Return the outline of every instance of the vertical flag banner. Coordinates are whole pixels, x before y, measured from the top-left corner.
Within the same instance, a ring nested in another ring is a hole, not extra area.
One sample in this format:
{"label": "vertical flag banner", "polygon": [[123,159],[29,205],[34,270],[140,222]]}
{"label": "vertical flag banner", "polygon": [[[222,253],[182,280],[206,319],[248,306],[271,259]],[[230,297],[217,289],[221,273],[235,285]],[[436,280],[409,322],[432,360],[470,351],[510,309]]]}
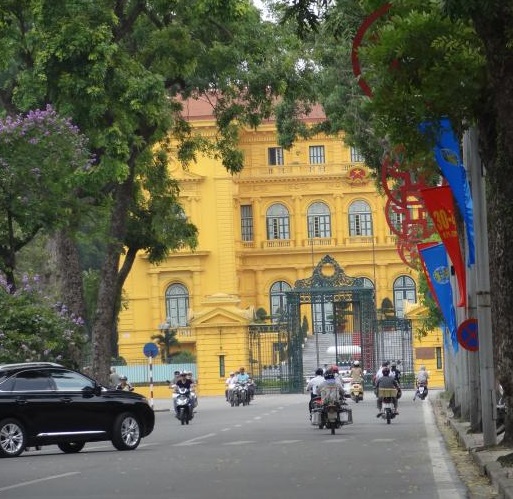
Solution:
{"label": "vertical flag banner", "polygon": [[464,220],[467,235],[468,253],[467,263],[469,266],[475,263],[474,229],[473,214],[473,208],[470,188],[465,169],[459,151],[459,144],[451,125],[450,120],[446,118],[442,118],[437,125],[426,123],[421,124],[420,129],[423,132],[436,132],[436,141],[434,149],[435,158],[441,169],[443,175],[451,187],[455,199],[461,214]]}
{"label": "vertical flag banner", "polygon": [[427,270],[435,292],[436,300],[439,305],[447,327],[450,333],[451,341],[454,351],[458,352],[458,347],[456,319],[455,310],[453,304],[452,288],[450,282],[450,272],[446,250],[443,244],[438,244],[429,246],[420,250],[421,257]]}
{"label": "vertical flag banner", "polygon": [[459,299],[458,306],[462,307],[466,305],[466,274],[458,236],[455,215],[455,209],[450,186],[441,186],[424,189],[420,189],[426,208],[434,223],[437,231],[440,236],[454,267],[459,289]]}
{"label": "vertical flag banner", "polygon": [[441,307],[438,301],[434,287],[430,277],[428,269],[427,269],[421,252],[423,249],[439,244],[439,242],[435,241],[419,243],[417,245],[417,254],[418,254],[422,269],[426,278],[430,293],[440,309]]}

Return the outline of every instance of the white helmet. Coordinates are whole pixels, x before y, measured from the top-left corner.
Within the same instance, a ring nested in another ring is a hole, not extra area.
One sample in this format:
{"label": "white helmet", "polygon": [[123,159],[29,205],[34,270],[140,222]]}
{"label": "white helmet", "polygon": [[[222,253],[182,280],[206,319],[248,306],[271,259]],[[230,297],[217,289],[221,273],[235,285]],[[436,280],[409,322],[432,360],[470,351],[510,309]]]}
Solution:
{"label": "white helmet", "polygon": [[357,360],[355,360],[353,364],[356,368],[357,367],[360,365],[360,362]]}

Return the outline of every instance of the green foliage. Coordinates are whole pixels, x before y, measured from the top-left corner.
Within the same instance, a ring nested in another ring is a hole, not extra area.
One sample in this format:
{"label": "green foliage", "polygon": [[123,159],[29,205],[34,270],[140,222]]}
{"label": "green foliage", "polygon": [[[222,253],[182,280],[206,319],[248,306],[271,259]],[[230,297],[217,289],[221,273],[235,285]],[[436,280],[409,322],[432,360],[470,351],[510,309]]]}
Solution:
{"label": "green foliage", "polygon": [[192,352],[188,351],[181,351],[177,353],[176,353],[171,356],[171,362],[177,364],[183,364],[192,363],[196,362],[196,357]]}
{"label": "green foliage", "polygon": [[66,223],[66,217],[69,213],[77,210],[76,190],[83,187],[88,181],[92,169],[86,139],[69,120],[61,117],[49,106],[44,110],[36,110],[23,115],[8,117],[0,121],[0,269],[6,277],[10,285],[14,287],[15,256],[18,251],[33,239],[40,229],[44,228],[50,231]]}
{"label": "green foliage", "polygon": [[43,296],[38,289],[38,280],[26,278],[23,289],[12,295],[5,282],[0,287],[0,363],[8,363],[30,361],[52,361],[75,368],[80,366],[81,355],[85,342],[83,331],[82,322],[68,313],[64,305],[53,303]]}

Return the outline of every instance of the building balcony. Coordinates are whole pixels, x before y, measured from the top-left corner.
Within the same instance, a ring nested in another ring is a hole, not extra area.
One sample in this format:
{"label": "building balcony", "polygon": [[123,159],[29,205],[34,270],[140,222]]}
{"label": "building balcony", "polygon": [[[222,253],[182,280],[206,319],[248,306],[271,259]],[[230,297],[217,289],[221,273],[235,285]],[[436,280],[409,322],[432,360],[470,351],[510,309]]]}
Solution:
{"label": "building balcony", "polygon": [[245,166],[243,171],[238,178],[245,179],[257,177],[284,177],[288,176],[293,177],[315,175],[344,175],[355,168],[360,168],[366,171],[368,176],[368,170],[364,163],[358,162],[349,162],[345,163],[323,163],[319,164],[297,163],[282,165],[252,166]]}

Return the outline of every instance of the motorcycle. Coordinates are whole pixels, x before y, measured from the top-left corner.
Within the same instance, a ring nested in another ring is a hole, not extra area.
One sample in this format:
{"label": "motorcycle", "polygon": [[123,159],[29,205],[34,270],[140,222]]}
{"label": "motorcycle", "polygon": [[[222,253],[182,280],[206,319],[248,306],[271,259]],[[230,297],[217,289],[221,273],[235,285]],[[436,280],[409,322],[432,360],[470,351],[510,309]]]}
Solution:
{"label": "motorcycle", "polygon": [[244,406],[249,405],[251,397],[250,398],[249,383],[236,383],[232,391],[232,396],[230,402],[231,406],[238,406],[242,404]]}
{"label": "motorcycle", "polygon": [[346,407],[344,402],[342,405],[340,402],[323,402],[320,397],[316,397],[312,401],[311,424],[318,427],[320,429],[326,428],[331,430],[331,434],[335,434],[335,430],[341,426],[353,423],[352,414],[352,410]]}
{"label": "motorcycle", "polygon": [[176,390],[175,406],[176,414],[177,419],[179,419],[182,425],[187,424],[193,419],[193,401],[190,390],[186,388],[177,387]]}
{"label": "motorcycle", "polygon": [[417,383],[417,388],[413,399],[415,402],[416,398],[418,398],[422,400],[426,400],[424,399],[426,398],[428,393],[427,382],[422,381]]}
{"label": "motorcycle", "polygon": [[397,396],[397,390],[394,388],[379,388],[378,395],[382,399],[382,403],[381,412],[377,417],[381,416],[389,425],[392,419],[394,419],[397,415],[395,411],[394,400]]}
{"label": "motorcycle", "polygon": [[344,376],[343,378],[342,376],[342,381],[343,385],[344,393],[345,398],[351,398],[351,393],[352,379],[353,378]]}
{"label": "motorcycle", "polygon": [[351,384],[350,393],[351,399],[356,403],[357,403],[362,400],[363,400],[363,386],[361,382],[353,380]]}

